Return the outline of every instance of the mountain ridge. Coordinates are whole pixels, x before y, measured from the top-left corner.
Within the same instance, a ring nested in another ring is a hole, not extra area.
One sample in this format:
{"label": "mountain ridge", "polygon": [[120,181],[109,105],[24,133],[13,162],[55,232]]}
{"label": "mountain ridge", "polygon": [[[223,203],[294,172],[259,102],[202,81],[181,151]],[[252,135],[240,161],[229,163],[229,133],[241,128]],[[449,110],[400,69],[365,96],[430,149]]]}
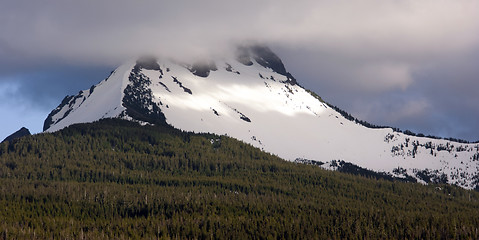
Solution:
{"label": "mountain ridge", "polygon": [[479,182],[479,144],[458,143],[439,139],[408,135],[391,128],[368,128],[362,123],[326,103],[316,94],[301,87],[296,80],[286,69],[280,58],[265,46],[239,47],[235,56],[217,60],[182,64],[170,60],[147,58],[128,62],[117,69],[105,80],[75,96],[66,97],[58,107],[51,112],[45,122],[44,131],[56,131],[74,123],[90,122],[105,118],[121,118],[147,124],[168,124],[185,131],[214,133],[233,137],[287,160],[307,159],[324,162],[323,168],[335,169],[334,161],[345,161],[366,169],[388,173],[396,177],[408,178],[412,176],[421,182],[445,176],[446,182],[468,188],[476,188]]}
{"label": "mountain ridge", "polygon": [[[35,238],[82,238],[92,239],[157,238],[206,239],[212,236],[222,239],[274,238],[325,239],[382,239],[386,238],[411,239],[443,238],[478,239],[479,192],[465,190],[455,186],[440,184],[425,185],[375,179],[370,176],[361,177],[336,171],[326,171],[317,167],[285,161],[234,138],[212,134],[196,134],[165,126],[148,125],[142,126],[135,122],[115,118],[71,125],[57,132],[39,134],[10,143],[0,143],[0,210],[0,235],[8,239]],[[348,169],[348,164],[338,163]]]}
{"label": "mountain ridge", "polygon": [[29,136],[31,135],[30,130],[25,127],[23,127],[21,128],[15,132],[6,137],[2,142],[7,141],[11,141],[25,136]]}

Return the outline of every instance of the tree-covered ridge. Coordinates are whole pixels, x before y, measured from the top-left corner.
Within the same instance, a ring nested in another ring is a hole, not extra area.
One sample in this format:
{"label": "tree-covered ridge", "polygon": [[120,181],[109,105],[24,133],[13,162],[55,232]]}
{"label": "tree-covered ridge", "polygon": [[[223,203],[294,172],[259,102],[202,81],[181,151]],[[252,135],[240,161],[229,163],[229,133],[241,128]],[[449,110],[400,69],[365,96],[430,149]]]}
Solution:
{"label": "tree-covered ridge", "polygon": [[97,123],[74,125],[58,132],[27,137],[0,144],[0,238],[77,238],[98,239],[155,238],[246,239],[290,238],[299,239],[419,239],[456,238],[477,239],[479,222],[479,193],[447,185],[424,185],[372,179],[324,170],[314,166],[287,162],[253,147],[228,137],[209,134],[195,134],[184,132],[165,126],[140,126],[135,123],[119,120],[103,120]]}

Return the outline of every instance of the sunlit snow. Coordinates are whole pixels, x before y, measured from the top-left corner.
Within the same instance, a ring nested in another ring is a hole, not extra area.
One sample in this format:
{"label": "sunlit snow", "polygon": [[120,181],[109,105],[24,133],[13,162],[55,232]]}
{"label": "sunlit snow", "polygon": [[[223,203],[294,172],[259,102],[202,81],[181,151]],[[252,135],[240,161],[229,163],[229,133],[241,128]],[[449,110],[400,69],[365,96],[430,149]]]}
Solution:
{"label": "sunlit snow", "polygon": [[[407,175],[416,176],[416,171],[429,170],[447,174],[449,183],[457,184],[466,188],[474,187],[473,183],[479,168],[478,161],[473,159],[479,148],[477,144],[464,144],[442,140],[409,136],[389,129],[370,129],[346,119],[337,112],[315,98],[300,86],[286,83],[287,78],[255,63],[251,66],[246,66],[233,59],[226,61],[216,62],[218,71],[211,71],[207,78],[194,76],[188,69],[170,61],[160,61],[163,74],[159,71],[142,69],[142,73],[150,79],[154,101],[159,105],[168,123],[177,128],[189,131],[223,134],[236,138],[291,161],[299,158],[320,161],[327,163],[333,160],[343,160],[371,170],[387,172],[393,174],[393,170],[399,167],[405,169]],[[123,91],[128,83],[128,76],[135,63],[128,63],[118,68],[108,79],[98,84],[91,95],[85,90],[85,100],[76,102],[71,107],[67,106],[54,116],[54,120],[58,121],[46,131],[56,131],[74,123],[91,122],[102,118],[117,117],[126,109],[122,106]],[[175,80],[181,82],[182,86],[191,90],[191,94],[184,90]],[[426,144],[434,145],[436,150],[427,149]],[[234,72],[225,71],[229,64]],[[60,120],[70,110],[66,117]]]}

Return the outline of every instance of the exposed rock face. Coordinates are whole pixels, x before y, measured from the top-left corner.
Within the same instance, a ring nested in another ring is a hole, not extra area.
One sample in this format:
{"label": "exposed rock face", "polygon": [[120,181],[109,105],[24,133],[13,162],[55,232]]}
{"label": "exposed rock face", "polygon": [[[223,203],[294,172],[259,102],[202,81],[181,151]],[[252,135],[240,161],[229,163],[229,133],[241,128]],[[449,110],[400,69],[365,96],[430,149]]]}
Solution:
{"label": "exposed rock face", "polygon": [[22,128],[5,138],[2,142],[5,141],[10,141],[26,136],[30,136],[31,134],[29,130],[27,128],[23,127]]}
{"label": "exposed rock face", "polygon": [[242,47],[238,48],[236,57],[238,61],[248,66],[252,65],[253,63],[251,60],[252,57],[257,63],[266,68],[272,69],[276,73],[283,75],[287,77],[289,82],[293,84],[297,84],[296,79],[288,72],[287,72],[285,67],[282,61],[269,47],[261,45],[255,45],[247,47]]}
{"label": "exposed rock face", "polygon": [[[56,115],[65,107],[69,104],[74,97],[75,96],[65,96],[64,98],[58,107],[51,111],[47,117],[44,122],[43,129],[43,131],[47,130],[52,125],[56,122],[51,118]],[[67,115],[68,114],[64,114],[62,118],[59,120],[57,122]]]}
{"label": "exposed rock face", "polygon": [[205,61],[203,62],[197,62],[190,67],[189,69],[194,75],[205,78],[209,76],[211,70],[212,71],[216,71],[217,69],[216,65],[214,61]]}
{"label": "exposed rock face", "polygon": [[139,59],[138,58],[136,66],[139,68],[141,68],[149,70],[153,70],[162,71],[158,63],[156,58],[152,57],[143,57]]}
{"label": "exposed rock face", "polygon": [[[123,105],[127,110],[123,113],[139,121],[148,122],[156,124],[161,124],[165,123],[165,117],[157,103],[153,101],[152,91],[149,86],[153,83],[151,81],[148,77],[141,73],[142,66],[138,63],[133,69],[130,74],[129,79],[129,83],[124,90]],[[160,71],[159,65],[155,62],[158,66],[154,69],[149,68],[146,70],[155,70]],[[148,66],[155,66],[155,64],[151,64]],[[161,102],[158,104],[162,104]]]}

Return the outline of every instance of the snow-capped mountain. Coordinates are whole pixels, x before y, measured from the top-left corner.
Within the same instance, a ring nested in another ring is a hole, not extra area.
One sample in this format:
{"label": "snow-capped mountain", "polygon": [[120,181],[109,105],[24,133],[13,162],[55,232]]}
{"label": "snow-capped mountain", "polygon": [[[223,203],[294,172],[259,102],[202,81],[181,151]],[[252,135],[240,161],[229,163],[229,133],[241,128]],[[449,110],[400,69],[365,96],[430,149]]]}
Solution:
{"label": "snow-capped mountain", "polygon": [[51,112],[45,121],[44,131],[53,132],[75,123],[91,122],[104,118],[122,118],[143,123],[160,124],[167,123],[182,130],[198,132],[207,132],[234,137],[290,161],[314,161],[324,163],[322,167],[334,169],[339,159],[374,171],[386,173],[396,177],[413,177],[422,182],[445,182],[471,189],[479,185],[479,144],[467,144],[432,138],[412,136],[386,128],[379,129],[369,128],[348,119],[321,100],[319,96],[301,87],[285,68],[281,60],[269,48],[261,46],[240,47],[233,57],[187,64],[167,59],[145,58],[128,62],[118,68],[106,79],[75,96],[67,96],[58,107]]}

